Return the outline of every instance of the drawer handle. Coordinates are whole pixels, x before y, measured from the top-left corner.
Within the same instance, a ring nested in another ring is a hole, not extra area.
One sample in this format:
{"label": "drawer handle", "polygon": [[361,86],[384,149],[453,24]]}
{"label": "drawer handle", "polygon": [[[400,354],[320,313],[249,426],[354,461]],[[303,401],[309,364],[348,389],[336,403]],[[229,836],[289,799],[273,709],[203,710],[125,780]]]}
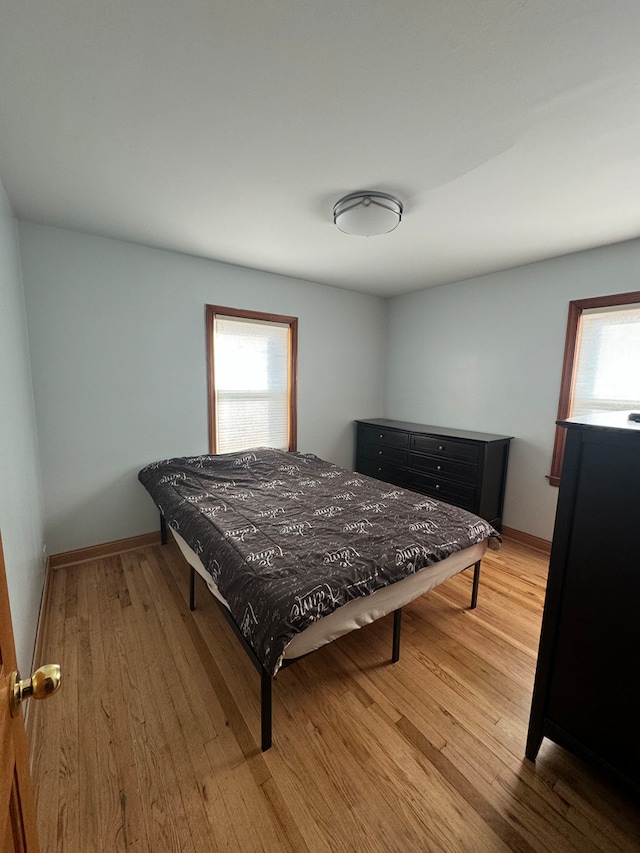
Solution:
{"label": "drawer handle", "polygon": [[378,455],[381,455],[379,456],[383,455],[383,451],[381,450],[379,450],[378,453]]}
{"label": "drawer handle", "polygon": [[439,445],[438,449],[440,450],[438,451],[443,451],[445,450],[445,446],[443,445]]}
{"label": "drawer handle", "polygon": [[442,466],[441,465],[437,465],[436,467],[438,471],[441,471],[442,470]]}
{"label": "drawer handle", "polygon": [[384,434],[379,434],[379,439],[383,439],[384,438]]}
{"label": "drawer handle", "polygon": [[440,484],[436,484],[435,487],[436,490],[439,490],[440,488]]}
{"label": "drawer handle", "polygon": [[378,472],[381,472],[382,470],[382,468],[380,467],[378,467]]}

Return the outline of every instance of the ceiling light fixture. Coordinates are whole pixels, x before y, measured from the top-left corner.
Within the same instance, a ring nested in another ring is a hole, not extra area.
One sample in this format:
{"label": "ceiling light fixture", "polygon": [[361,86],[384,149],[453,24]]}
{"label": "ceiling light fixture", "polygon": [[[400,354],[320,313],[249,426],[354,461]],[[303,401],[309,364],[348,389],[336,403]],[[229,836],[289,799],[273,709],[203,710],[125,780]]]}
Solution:
{"label": "ceiling light fixture", "polygon": [[403,206],[401,202],[391,195],[376,191],[359,191],[345,196],[336,203],[333,210],[334,223],[343,232],[351,235],[370,236],[388,233],[397,227],[402,218]]}

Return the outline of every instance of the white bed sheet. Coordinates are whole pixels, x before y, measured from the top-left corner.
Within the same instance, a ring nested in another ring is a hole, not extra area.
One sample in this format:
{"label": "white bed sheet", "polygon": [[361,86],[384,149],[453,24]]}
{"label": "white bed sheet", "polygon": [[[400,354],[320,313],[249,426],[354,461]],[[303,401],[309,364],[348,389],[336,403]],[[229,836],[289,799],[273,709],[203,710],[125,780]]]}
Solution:
{"label": "white bed sheet", "polygon": [[[487,549],[488,539],[464,550],[453,554],[441,562],[426,567],[389,586],[380,589],[371,595],[354,599],[311,625],[291,640],[278,663],[278,669],[284,660],[296,658],[311,652],[347,633],[366,625],[403,606],[459,572],[473,565],[484,556]],[[177,544],[188,563],[202,576],[212,594],[229,610],[228,603],[221,594],[199,557],[173,528],[169,528]]]}

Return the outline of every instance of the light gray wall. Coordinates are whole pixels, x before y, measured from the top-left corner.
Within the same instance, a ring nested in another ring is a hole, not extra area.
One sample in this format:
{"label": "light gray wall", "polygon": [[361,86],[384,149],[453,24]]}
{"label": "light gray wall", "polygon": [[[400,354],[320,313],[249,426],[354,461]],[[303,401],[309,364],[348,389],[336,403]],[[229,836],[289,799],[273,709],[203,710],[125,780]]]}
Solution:
{"label": "light gray wall", "polygon": [[47,546],[51,554],[148,532],[158,528],[158,519],[150,498],[136,479],[139,468],[151,461],[176,455],[196,454],[208,451],[207,398],[204,324],[206,303],[299,316],[298,388],[298,446],[350,468],[353,463],[353,419],[382,412],[386,302],[379,298],[164,251],[28,223],[19,224],[33,372],[33,382],[41,452]]}
{"label": "light gray wall", "polygon": [[0,521],[19,668],[25,675],[30,672],[40,602],[44,580],[43,537],[40,475],[23,291],[18,244],[17,224],[13,216],[5,191],[0,183]]}
{"label": "light gray wall", "polygon": [[545,479],[550,470],[569,300],[640,290],[640,241],[635,240],[390,299],[385,410],[388,417],[514,436],[510,459],[504,519],[506,525],[545,539],[552,538],[557,492]]}

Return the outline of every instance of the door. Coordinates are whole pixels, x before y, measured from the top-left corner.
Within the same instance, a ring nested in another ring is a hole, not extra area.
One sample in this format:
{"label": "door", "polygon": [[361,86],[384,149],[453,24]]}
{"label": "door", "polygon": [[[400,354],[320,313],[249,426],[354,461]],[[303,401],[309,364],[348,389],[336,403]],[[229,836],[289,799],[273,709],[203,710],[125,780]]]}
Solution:
{"label": "door", "polygon": [[22,712],[12,717],[10,711],[11,678],[17,667],[2,544],[0,535],[0,852],[5,853],[39,853],[35,808],[32,794],[27,745]]}

